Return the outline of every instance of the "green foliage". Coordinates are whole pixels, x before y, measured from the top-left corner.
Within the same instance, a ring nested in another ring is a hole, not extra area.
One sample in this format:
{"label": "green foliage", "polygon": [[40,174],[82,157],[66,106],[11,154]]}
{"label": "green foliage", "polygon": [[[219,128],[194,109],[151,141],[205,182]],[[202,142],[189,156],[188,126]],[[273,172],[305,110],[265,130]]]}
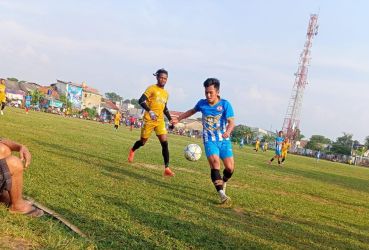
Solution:
{"label": "green foliage", "polygon": [[63,103],[65,108],[70,109],[72,108],[72,104],[70,100],[69,101],[65,95],[61,95],[59,98],[59,100]]}
{"label": "green foliage", "polygon": [[41,112],[31,112],[26,116],[23,110],[8,107],[6,114],[1,117],[1,135],[27,145],[32,153],[32,164],[24,174],[25,194],[44,204],[64,216],[89,236],[90,243],[73,234],[59,223],[47,217],[36,219],[10,214],[5,206],[0,206],[0,223],[3,229],[0,235],[0,248],[4,247],[1,240],[4,235],[30,242],[33,249],[84,249],[95,246],[99,249],[367,249],[369,245],[368,223],[369,219],[369,172],[367,168],[352,167],[342,164],[320,160],[318,164],[313,158],[289,155],[283,167],[265,164],[274,152],[256,152],[247,146],[242,149],[234,147],[236,171],[227,185],[227,193],[232,199],[230,206],[219,206],[218,196],[210,180],[208,163],[204,154],[198,162],[187,162],[183,156],[183,148],[190,143],[202,144],[201,140],[182,136],[168,135],[171,158],[171,167],[176,174],[174,179],[163,178],[163,163],[160,144],[154,134],[145,146],[136,151],[134,164],[126,163],[127,152],[140,136],[140,130],[121,127],[116,132],[111,124],[103,124],[87,120],[66,118]]}
{"label": "green foliage", "polygon": [[255,133],[252,131],[250,127],[243,125],[236,125],[232,133],[232,141],[237,142],[238,142],[242,139],[241,138],[247,139],[246,140],[247,145],[250,141],[251,140],[255,137]]}
{"label": "green foliage", "polygon": [[365,140],[364,144],[366,148],[369,148],[369,137],[368,135],[365,139]]}
{"label": "green foliage", "polygon": [[114,92],[107,92],[106,94],[105,92],[105,97],[114,102],[119,102],[124,99],[121,96]]}
{"label": "green foliage", "polygon": [[41,100],[44,96],[44,94],[37,89],[31,92],[32,99],[31,103],[34,104],[32,105],[39,104]]}
{"label": "green foliage", "polygon": [[263,141],[270,143],[270,142],[274,142],[275,138],[273,135],[263,135],[262,140]]}
{"label": "green foliage", "polygon": [[321,135],[312,135],[309,141],[306,146],[307,150],[308,149],[319,151],[323,151],[326,147],[327,145],[331,143],[330,139],[327,138]]}
{"label": "green foliage", "polygon": [[338,154],[349,155],[351,155],[351,150],[354,142],[352,138],[353,138],[353,135],[348,133],[343,132],[344,135],[342,136],[337,138],[335,142],[332,145],[331,151]]}
{"label": "green foliage", "polygon": [[18,79],[13,77],[11,78],[7,78],[7,80],[12,81],[18,82]]}
{"label": "green foliage", "polygon": [[88,117],[91,118],[93,118],[97,116],[97,111],[96,107],[92,107],[94,108],[86,108],[81,112],[84,113],[82,112],[86,112],[88,113]]}
{"label": "green foliage", "polygon": [[140,108],[141,107],[138,102],[138,99],[132,99],[131,98],[130,103],[134,105],[135,108]]}

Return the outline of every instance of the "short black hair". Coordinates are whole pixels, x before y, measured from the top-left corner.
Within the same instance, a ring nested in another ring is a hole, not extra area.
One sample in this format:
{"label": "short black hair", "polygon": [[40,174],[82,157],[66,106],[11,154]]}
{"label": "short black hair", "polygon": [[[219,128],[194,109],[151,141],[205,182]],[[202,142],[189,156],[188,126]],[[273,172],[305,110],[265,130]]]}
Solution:
{"label": "short black hair", "polygon": [[216,90],[219,90],[220,86],[220,81],[218,79],[214,78],[208,78],[208,80],[207,78],[203,84],[205,88],[206,88],[213,85]]}
{"label": "short black hair", "polygon": [[159,76],[160,74],[164,74],[168,75],[168,71],[163,68],[159,69],[155,72],[157,73],[152,74],[155,76]]}

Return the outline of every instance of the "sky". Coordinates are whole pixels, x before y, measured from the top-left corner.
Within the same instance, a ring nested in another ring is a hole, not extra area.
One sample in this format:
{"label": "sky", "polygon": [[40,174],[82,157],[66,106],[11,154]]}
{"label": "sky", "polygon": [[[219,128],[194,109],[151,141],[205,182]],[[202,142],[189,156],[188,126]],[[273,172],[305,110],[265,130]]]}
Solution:
{"label": "sky", "polygon": [[11,77],[47,85],[54,83],[56,79],[78,83],[86,82],[90,86],[98,89],[101,93],[116,92],[125,99],[138,99],[147,87],[156,82],[153,74],[159,67],[169,70],[169,77],[166,87],[170,95],[168,105],[169,110],[185,111],[193,107],[199,99],[204,98],[203,81],[209,77],[217,77],[221,83],[221,97],[230,101],[234,108],[236,123],[274,131],[281,129],[298,67],[299,58],[304,46],[310,14],[318,14],[319,32],[313,41],[307,86],[304,93],[301,115],[300,130],[308,138],[312,135],[323,135],[334,140],[345,132],[353,134],[355,139],[363,142],[365,137],[369,135],[369,115],[367,104],[369,93],[369,34],[368,30],[369,16],[369,1],[311,0],[252,1],[248,0],[159,0],[115,1],[80,0],[76,1],[0,0],[0,77]]}

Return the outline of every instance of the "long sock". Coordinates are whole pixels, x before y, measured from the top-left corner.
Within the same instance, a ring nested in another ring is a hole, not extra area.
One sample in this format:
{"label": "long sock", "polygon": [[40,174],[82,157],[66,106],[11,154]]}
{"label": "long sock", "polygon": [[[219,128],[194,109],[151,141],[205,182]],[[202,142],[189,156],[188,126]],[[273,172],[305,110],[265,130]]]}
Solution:
{"label": "long sock", "polygon": [[6,104],[7,103],[3,102],[2,101],[1,110],[4,110]]}
{"label": "long sock", "polygon": [[169,165],[169,155],[168,142],[166,141],[162,142],[160,142],[162,147],[162,154],[164,161],[165,167],[166,169]]}
{"label": "long sock", "polygon": [[284,159],[283,157],[281,162],[283,163],[285,161],[285,157]]}
{"label": "long sock", "polygon": [[232,177],[233,173],[234,172],[230,172],[228,169],[224,169],[223,172],[223,181],[226,182]]}
{"label": "long sock", "polygon": [[138,142],[137,140],[132,148],[133,151],[137,150],[139,148],[144,145],[141,141],[142,140],[138,140]]}
{"label": "long sock", "polygon": [[280,162],[280,158],[278,158],[278,164],[282,163]]}
{"label": "long sock", "polygon": [[211,178],[214,185],[217,191],[223,190],[223,182],[222,178],[220,174],[220,171],[216,169],[211,169]]}
{"label": "long sock", "polygon": [[273,159],[272,157],[270,161],[272,162],[274,160],[274,156]]}

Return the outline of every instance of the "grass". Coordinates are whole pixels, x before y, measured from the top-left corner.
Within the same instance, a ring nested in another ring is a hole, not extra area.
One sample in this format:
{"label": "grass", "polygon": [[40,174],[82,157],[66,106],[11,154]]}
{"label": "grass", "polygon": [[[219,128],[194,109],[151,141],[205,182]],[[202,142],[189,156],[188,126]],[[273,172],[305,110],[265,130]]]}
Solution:
{"label": "grass", "polygon": [[25,194],[44,204],[67,218],[89,236],[89,240],[83,239],[72,233],[60,224],[48,218],[34,219],[9,214],[4,207],[0,207],[0,223],[3,229],[0,235],[0,239],[16,239],[33,248],[82,249],[90,248],[109,249],[186,249],[190,248],[203,249],[244,248],[271,249],[369,249],[369,169],[322,161],[317,164],[312,158],[289,155],[284,167],[266,165],[273,152],[255,152],[249,147],[242,149],[234,147],[236,171],[227,188],[227,192],[232,198],[231,206],[218,206],[218,197],[210,180],[210,171],[205,156],[195,163],[186,161],[183,156],[183,148],[190,143],[202,144],[200,140],[170,135],[169,142],[172,169],[176,172],[176,178],[166,179],[162,177],[163,168],[160,145],[154,135],[136,154],[135,163],[129,165],[126,160],[128,150],[139,137],[139,130],[130,131],[123,126],[116,132],[111,125],[35,112],[25,115],[23,110],[7,108],[4,116],[0,117],[1,135],[27,145],[34,156],[30,169],[25,172]]}

